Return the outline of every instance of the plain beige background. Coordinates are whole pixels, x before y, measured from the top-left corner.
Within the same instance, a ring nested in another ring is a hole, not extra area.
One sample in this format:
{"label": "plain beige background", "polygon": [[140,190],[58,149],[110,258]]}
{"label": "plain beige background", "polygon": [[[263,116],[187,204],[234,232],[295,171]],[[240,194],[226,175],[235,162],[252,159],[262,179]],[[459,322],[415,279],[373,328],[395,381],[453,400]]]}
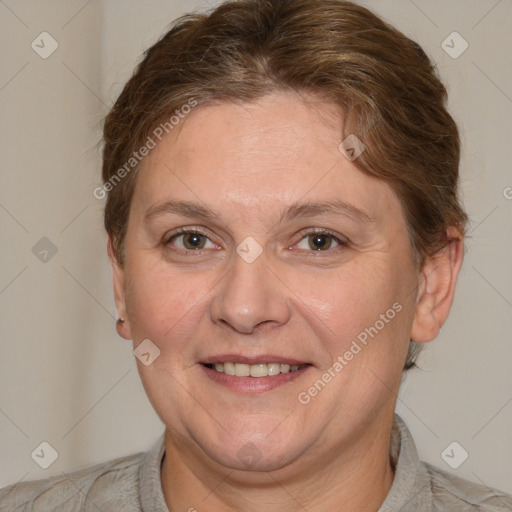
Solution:
{"label": "plain beige background", "polygon": [[[0,383],[0,485],[41,478],[149,448],[164,429],[146,398],[138,376],[130,342],[119,339],[114,329],[115,312],[101,216],[104,203],[92,195],[99,182],[99,144],[101,119],[115,99],[142,52],[164,32],[169,23],[179,15],[195,8],[208,9],[207,1],[119,0],[7,0],[0,2],[0,24],[2,63],[0,74],[1,147],[0,228],[2,239],[0,282],[1,334]],[[512,492],[512,186],[512,72],[510,68],[512,0],[377,0],[363,2],[421,44],[435,62],[449,89],[451,111],[460,125],[463,139],[462,182],[464,200],[472,221],[465,260],[451,317],[437,340],[429,345],[420,360],[422,370],[409,373],[399,396],[398,410],[413,432],[422,459],[461,476]],[[457,470],[450,469],[440,454],[454,440],[470,454]],[[40,468],[30,455],[45,440],[58,452],[58,459],[47,469]],[[49,36],[38,36],[46,30],[58,44],[57,50],[44,60],[30,45],[45,38],[45,52],[50,48]],[[455,59],[441,47],[446,37],[456,51],[463,42],[451,33],[457,31],[468,44],[468,49]]]}

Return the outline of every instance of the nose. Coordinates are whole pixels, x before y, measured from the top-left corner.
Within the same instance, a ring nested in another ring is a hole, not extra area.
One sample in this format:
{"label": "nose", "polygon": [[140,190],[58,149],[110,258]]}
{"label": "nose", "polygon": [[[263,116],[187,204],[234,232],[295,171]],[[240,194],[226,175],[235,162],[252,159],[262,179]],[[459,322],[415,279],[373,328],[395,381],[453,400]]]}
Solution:
{"label": "nose", "polygon": [[217,292],[212,299],[210,309],[211,319],[216,325],[229,328],[239,333],[248,334],[268,328],[285,324],[290,318],[290,292],[274,270],[270,268],[264,253],[254,261],[249,263],[235,253],[233,257],[233,263],[228,273],[216,288]]}

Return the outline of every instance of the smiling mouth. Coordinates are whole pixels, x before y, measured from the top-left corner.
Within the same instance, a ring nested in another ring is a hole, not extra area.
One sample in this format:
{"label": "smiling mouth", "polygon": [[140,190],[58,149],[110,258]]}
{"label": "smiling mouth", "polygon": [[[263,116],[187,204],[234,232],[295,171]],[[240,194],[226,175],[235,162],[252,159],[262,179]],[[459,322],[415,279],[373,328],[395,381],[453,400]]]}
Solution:
{"label": "smiling mouth", "polygon": [[297,372],[310,365],[309,364],[291,365],[284,363],[267,363],[247,364],[243,363],[225,362],[227,363],[204,364],[204,366],[220,373],[224,373],[227,375],[238,377],[253,377],[255,378],[271,376],[276,376],[282,373],[284,374],[293,372]]}

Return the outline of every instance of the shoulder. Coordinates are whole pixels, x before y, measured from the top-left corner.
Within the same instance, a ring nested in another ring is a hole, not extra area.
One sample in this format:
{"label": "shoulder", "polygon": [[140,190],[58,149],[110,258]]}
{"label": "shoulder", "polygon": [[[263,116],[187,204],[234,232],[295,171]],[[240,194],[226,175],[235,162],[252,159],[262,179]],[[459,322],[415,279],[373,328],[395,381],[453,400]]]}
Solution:
{"label": "shoulder", "polygon": [[50,478],[18,483],[0,489],[0,512],[15,512],[64,511],[68,512],[96,510],[113,510],[109,506],[115,505],[117,510],[130,511],[140,510],[138,478],[139,468],[143,462],[146,454],[141,452],[69,472],[63,472]]}
{"label": "shoulder", "polygon": [[424,462],[422,464],[430,476],[433,511],[445,511],[445,510],[465,512],[503,512],[508,510],[512,510],[512,495],[507,494],[479,483],[475,483],[465,479],[456,476],[433,466]]}
{"label": "shoulder", "polygon": [[442,470],[428,463],[420,461],[414,441],[408,428],[399,416],[395,415],[391,438],[390,457],[395,463],[395,475],[391,490],[381,508],[378,512],[418,512],[422,511],[435,512],[499,512],[512,511],[512,496],[479,483],[469,481]]}

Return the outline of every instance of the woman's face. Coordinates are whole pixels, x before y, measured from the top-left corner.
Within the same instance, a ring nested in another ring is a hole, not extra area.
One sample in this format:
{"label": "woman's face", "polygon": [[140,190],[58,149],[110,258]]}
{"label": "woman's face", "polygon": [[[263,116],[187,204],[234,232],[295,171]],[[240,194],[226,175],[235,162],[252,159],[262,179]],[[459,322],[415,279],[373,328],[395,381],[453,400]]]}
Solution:
{"label": "woman's face", "polygon": [[240,469],[274,470],[294,463],[311,468],[315,461],[328,460],[365,437],[374,436],[378,425],[391,420],[414,319],[419,272],[414,266],[406,225],[399,201],[388,185],[365,174],[339,150],[342,123],[333,106],[326,103],[307,105],[295,95],[273,95],[249,105],[222,104],[194,109],[183,124],[164,138],[143,162],[132,203],[126,238],[125,266],[115,274],[118,307],[127,317],[122,331],[138,345],[146,340],[146,364],[137,361],[142,382],[152,404],[176,441],[177,449],[189,450],[217,465]]}

